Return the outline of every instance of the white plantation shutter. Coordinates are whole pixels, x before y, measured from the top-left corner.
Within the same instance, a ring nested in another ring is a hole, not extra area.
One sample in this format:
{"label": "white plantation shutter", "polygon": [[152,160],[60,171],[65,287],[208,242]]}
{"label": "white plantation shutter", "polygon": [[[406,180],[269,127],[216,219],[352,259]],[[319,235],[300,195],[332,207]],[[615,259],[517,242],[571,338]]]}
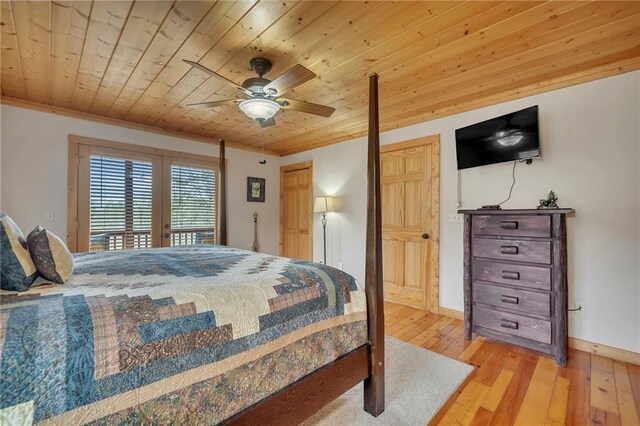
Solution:
{"label": "white plantation shutter", "polygon": [[215,170],[181,165],[171,164],[171,245],[178,245],[211,243],[215,242],[215,225],[216,179]]}
{"label": "white plantation shutter", "polygon": [[90,243],[89,250],[93,251],[146,248],[151,247],[152,207],[152,162],[108,157],[100,155],[92,155],[90,159]]}

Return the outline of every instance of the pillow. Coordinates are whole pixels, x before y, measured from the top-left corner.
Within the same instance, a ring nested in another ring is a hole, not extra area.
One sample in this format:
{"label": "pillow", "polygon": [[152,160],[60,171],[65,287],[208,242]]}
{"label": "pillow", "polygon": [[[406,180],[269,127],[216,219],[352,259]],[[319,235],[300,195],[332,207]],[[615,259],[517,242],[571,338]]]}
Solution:
{"label": "pillow", "polygon": [[0,288],[5,290],[20,291],[27,291],[38,275],[37,270],[30,256],[27,243],[21,230],[11,218],[0,211],[0,255],[1,259]]}
{"label": "pillow", "polygon": [[72,274],[74,265],[73,257],[66,245],[61,239],[51,232],[38,225],[27,237],[27,243],[34,263],[40,275],[44,278],[56,284],[64,284]]}

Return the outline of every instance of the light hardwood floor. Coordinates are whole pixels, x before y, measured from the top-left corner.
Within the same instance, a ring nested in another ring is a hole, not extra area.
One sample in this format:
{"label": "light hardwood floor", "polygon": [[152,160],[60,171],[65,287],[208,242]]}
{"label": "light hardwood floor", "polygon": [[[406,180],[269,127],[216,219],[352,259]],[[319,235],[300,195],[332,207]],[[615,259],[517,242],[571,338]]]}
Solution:
{"label": "light hardwood floor", "polygon": [[434,418],[431,425],[508,425],[512,424],[531,425],[640,425],[640,366],[613,360],[605,357],[571,349],[569,355],[569,362],[567,368],[558,368],[551,357],[540,356],[534,352],[475,336],[472,341],[463,340],[463,321],[385,301],[386,334],[475,366],[475,370]]}

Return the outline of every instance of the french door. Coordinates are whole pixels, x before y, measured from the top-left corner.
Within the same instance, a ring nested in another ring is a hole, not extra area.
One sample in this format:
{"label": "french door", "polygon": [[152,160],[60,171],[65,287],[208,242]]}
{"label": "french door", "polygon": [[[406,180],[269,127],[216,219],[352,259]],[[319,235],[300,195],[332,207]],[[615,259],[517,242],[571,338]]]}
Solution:
{"label": "french door", "polygon": [[215,243],[217,239],[217,186],[218,166],[216,158],[195,156],[141,147],[131,149],[115,143],[108,144],[101,141],[97,144],[78,144],[74,147],[70,146],[70,151],[76,150],[77,156],[70,166],[70,190],[69,195],[70,217],[69,247],[75,252],[138,249],[182,245]]}
{"label": "french door", "polygon": [[216,207],[217,181],[216,169],[199,161],[174,159],[165,157],[163,161],[163,189],[162,232],[161,245],[164,247],[180,245],[215,243],[217,238],[216,225]]}

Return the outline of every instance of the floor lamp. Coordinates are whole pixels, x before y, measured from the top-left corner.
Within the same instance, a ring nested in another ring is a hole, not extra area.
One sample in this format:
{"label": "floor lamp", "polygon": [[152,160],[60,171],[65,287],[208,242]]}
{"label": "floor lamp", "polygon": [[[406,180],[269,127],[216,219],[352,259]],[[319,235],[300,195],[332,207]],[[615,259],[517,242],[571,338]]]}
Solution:
{"label": "floor lamp", "polygon": [[322,217],[321,221],[323,228],[323,262],[326,266],[327,263],[326,248],[326,226],[327,222],[326,215],[327,212],[335,211],[334,200],[332,197],[326,196],[322,196],[320,197],[316,197],[314,205],[314,213],[322,213]]}

